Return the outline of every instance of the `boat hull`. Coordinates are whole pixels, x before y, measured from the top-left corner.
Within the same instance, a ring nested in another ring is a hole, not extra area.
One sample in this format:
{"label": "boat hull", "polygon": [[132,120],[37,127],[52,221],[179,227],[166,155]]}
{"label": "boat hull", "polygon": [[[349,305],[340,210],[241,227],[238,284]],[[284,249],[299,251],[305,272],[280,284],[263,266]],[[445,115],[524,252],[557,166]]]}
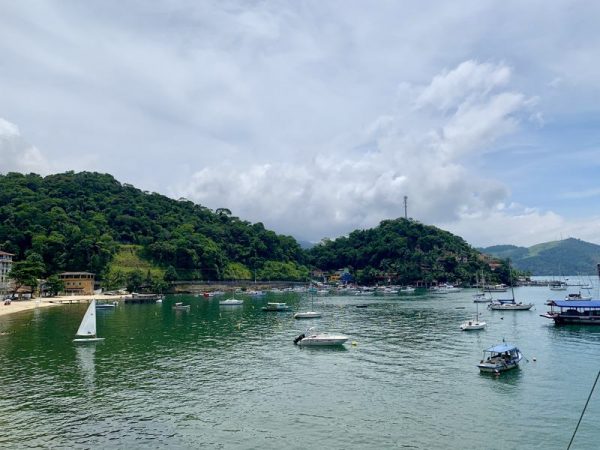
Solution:
{"label": "boat hull", "polygon": [[477,322],[474,321],[470,322],[466,322],[464,323],[460,326],[461,330],[466,331],[483,330],[486,326],[486,322]]}
{"label": "boat hull", "polygon": [[524,310],[530,310],[533,306],[533,304],[515,304],[517,305],[510,304],[506,304],[498,305],[490,304],[489,307],[492,310],[511,310],[515,311]]}
{"label": "boat hull", "polygon": [[321,313],[316,312],[312,312],[308,311],[310,312],[304,312],[296,313],[294,316],[295,319],[304,319],[321,318]]}
{"label": "boat hull", "polygon": [[106,339],[104,338],[100,338],[96,337],[98,338],[77,338],[73,339],[73,342],[78,343],[87,343],[104,341]]}
{"label": "boat hull", "polygon": [[518,367],[520,363],[516,362],[517,363],[497,364],[493,364],[483,363],[478,365],[478,367],[482,373],[498,373],[514,369]]}
{"label": "boat hull", "polygon": [[303,346],[330,346],[341,345],[345,343],[349,338],[345,336],[340,336],[338,337],[329,337],[325,338],[323,337],[319,337],[315,338],[307,337],[299,341],[296,345]]}

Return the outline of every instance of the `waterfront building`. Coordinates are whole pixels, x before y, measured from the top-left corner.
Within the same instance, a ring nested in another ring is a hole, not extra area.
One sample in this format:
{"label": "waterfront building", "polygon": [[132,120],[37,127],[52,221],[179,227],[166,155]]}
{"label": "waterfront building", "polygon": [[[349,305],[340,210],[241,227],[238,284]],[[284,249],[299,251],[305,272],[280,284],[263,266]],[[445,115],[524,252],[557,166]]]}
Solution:
{"label": "waterfront building", "polygon": [[94,290],[95,274],[86,272],[65,272],[58,275],[64,284],[64,293],[67,295],[92,295]]}
{"label": "waterfront building", "polygon": [[13,262],[12,259],[14,255],[6,252],[0,251],[0,294],[7,293],[10,289],[10,281],[8,275],[12,267]]}

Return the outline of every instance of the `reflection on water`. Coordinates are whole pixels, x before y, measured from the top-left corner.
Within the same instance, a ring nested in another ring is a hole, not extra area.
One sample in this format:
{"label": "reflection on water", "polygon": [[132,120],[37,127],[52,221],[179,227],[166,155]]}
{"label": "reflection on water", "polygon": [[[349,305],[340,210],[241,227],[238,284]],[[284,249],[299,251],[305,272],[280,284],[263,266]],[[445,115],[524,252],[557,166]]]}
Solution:
{"label": "reflection on water", "polygon": [[[0,338],[0,408],[13,426],[0,428],[0,445],[9,447],[176,448],[220,447],[231,448],[376,448],[405,447],[424,448],[557,448],[568,441],[590,387],[571,382],[574,369],[579,380],[595,376],[600,352],[600,329],[556,327],[535,312],[492,312],[479,308],[489,328],[480,332],[462,332],[458,325],[474,314],[471,291],[442,297],[322,297],[314,307],[324,314],[319,320],[299,321],[293,319],[293,313],[308,308],[311,299],[290,295],[257,299],[244,296],[241,307],[219,307],[218,298],[167,297],[161,305],[124,305],[97,315],[99,334],[107,339],[98,345],[76,346],[71,342],[86,305],[69,305],[0,320],[0,329],[11,334]],[[516,343],[530,362],[498,376],[480,375],[477,366],[483,350],[504,340]],[[312,325],[319,330],[346,334],[351,339],[342,347],[325,348],[293,346],[293,339]],[[591,403],[577,438],[577,448],[595,448],[595,423],[600,417],[600,408]],[[510,422],[511,432],[496,446],[480,431],[494,424],[506,424],[508,415],[518,419]],[[266,313],[260,310],[268,301],[288,302],[293,311],[283,313]],[[543,311],[546,294],[533,288],[524,292]],[[189,311],[173,311],[172,306],[177,300],[191,305]],[[547,423],[558,420],[566,426],[547,428]]]}
{"label": "reflection on water", "polygon": [[84,382],[84,386],[91,390],[95,385],[95,359],[96,345],[103,345],[99,342],[95,343],[77,344],[75,348],[78,366]]}

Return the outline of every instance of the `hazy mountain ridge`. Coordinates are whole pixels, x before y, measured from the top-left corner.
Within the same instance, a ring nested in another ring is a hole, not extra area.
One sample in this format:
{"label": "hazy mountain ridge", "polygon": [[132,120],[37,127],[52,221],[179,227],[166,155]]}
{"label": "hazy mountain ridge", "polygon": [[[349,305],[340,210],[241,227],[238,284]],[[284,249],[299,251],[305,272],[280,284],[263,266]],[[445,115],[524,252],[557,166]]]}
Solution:
{"label": "hazy mountain ridge", "polygon": [[484,253],[501,258],[510,258],[514,267],[524,271],[528,271],[535,275],[574,275],[578,274],[593,275],[597,273],[596,265],[600,262],[600,245],[591,243],[574,238],[537,244],[530,247],[520,247],[512,245],[498,245],[477,249]]}

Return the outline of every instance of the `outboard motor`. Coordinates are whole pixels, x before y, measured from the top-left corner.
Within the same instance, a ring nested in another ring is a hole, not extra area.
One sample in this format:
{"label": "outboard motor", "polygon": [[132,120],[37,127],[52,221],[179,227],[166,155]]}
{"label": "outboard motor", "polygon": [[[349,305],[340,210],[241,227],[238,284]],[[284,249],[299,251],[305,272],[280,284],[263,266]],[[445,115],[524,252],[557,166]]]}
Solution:
{"label": "outboard motor", "polygon": [[304,333],[301,334],[294,339],[293,342],[295,345],[304,338],[306,337]]}

